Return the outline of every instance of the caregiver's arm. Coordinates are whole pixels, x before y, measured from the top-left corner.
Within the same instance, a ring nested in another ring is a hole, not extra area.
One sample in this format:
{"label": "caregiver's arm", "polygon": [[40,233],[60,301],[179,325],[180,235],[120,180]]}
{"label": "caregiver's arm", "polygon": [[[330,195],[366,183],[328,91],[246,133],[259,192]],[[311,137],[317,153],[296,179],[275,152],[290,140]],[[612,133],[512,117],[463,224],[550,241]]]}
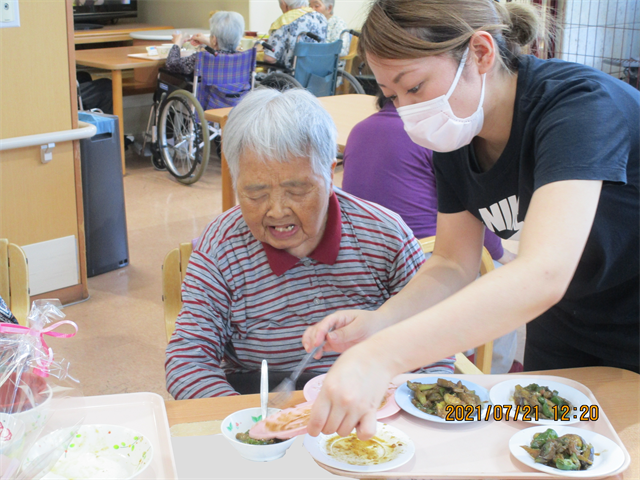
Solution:
{"label": "caregiver's arm", "polygon": [[[323,351],[331,351],[342,352],[351,346],[364,340],[380,330],[412,316],[434,305],[458,291],[477,277],[480,263],[483,241],[484,225],[467,211],[453,214],[438,214],[437,229],[438,233],[434,252],[406,286],[376,311],[348,310],[339,311],[327,317],[317,324],[308,328],[303,337],[303,344],[308,352],[324,340],[330,330],[334,330],[327,338]],[[315,357],[320,358],[321,353]]]}
{"label": "caregiver's arm", "polygon": [[375,408],[380,402],[390,380],[396,375],[481,344],[505,334],[541,314],[561,299],[573,277],[591,229],[601,189],[601,181],[572,180],[553,183],[539,188],[533,195],[522,231],[518,257],[511,263],[484,276],[427,310],[394,325],[345,351],[330,370],[323,384],[323,388],[315,403],[309,427],[309,434],[337,432],[345,436],[358,424],[360,438],[370,438],[375,430]]}

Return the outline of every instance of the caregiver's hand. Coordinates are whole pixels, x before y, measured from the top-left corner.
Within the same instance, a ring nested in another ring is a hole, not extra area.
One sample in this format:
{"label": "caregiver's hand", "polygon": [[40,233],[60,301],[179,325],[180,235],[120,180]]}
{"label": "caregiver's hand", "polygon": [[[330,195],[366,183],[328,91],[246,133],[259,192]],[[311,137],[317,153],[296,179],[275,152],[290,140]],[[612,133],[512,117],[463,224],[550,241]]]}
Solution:
{"label": "caregiver's hand", "polygon": [[370,341],[351,348],[342,354],[331,368],[325,378],[319,395],[314,402],[308,427],[308,433],[315,437],[321,432],[325,434],[337,433],[342,436],[348,436],[356,427],[358,437],[363,440],[371,439],[376,431],[376,415],[393,375],[383,353],[370,349]]}
{"label": "caregiver's hand", "polygon": [[302,344],[308,353],[323,342],[326,337],[326,342],[322,349],[316,354],[315,358],[320,360],[323,351],[331,351],[341,353],[356,344],[365,340],[383,328],[382,321],[374,311],[354,310],[342,310],[328,316],[313,326],[307,328],[302,338]]}

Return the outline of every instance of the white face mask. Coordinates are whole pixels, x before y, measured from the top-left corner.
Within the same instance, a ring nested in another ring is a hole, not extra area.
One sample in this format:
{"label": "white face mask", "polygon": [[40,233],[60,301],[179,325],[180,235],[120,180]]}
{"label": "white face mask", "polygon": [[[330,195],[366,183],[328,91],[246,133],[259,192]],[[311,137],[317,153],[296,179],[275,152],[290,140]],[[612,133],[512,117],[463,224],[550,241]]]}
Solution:
{"label": "white face mask", "polygon": [[469,50],[468,46],[459,65],[454,81],[447,94],[421,103],[400,107],[397,110],[403,121],[405,130],[414,143],[437,152],[448,152],[456,150],[471,143],[472,139],[482,130],[484,115],[482,106],[484,97],[486,73],[482,75],[482,85],[481,96],[478,108],[471,116],[462,119],[455,116],[449,103],[449,99],[456,87],[465,64]]}

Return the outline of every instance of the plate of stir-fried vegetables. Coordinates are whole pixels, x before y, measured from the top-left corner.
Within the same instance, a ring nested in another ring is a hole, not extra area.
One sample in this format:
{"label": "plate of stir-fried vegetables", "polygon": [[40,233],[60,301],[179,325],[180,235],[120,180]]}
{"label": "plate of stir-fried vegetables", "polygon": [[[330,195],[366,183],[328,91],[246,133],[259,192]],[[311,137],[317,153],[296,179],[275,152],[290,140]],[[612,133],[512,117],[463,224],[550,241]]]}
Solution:
{"label": "plate of stir-fried vegetables", "polygon": [[440,423],[465,423],[476,421],[478,412],[483,416],[489,402],[489,393],[485,388],[467,380],[438,376],[416,378],[398,387],[395,394],[395,399],[400,408],[416,417]]}
{"label": "plate of stir-fried vegetables", "polygon": [[552,428],[544,426],[537,426],[521,430],[513,435],[509,442],[509,448],[512,454],[521,462],[532,468],[554,475],[573,477],[597,478],[610,475],[622,466],[625,460],[624,452],[617,444],[608,438],[589,430],[572,427],[559,426]]}
{"label": "plate of stir-fried vegetables", "polygon": [[592,402],[586,395],[575,388],[557,381],[549,380],[543,377],[521,376],[500,383],[491,388],[489,395],[492,403],[496,405],[511,405],[510,418],[518,414],[517,420],[522,421],[525,414],[524,421],[534,424],[553,426],[559,424],[568,425],[591,419],[590,409]]}

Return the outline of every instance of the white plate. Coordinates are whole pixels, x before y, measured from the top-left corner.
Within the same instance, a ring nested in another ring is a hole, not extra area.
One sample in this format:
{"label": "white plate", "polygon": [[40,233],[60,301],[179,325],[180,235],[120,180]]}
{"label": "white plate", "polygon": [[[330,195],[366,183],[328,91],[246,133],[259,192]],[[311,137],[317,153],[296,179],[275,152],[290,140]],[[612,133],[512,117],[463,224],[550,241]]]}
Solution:
{"label": "white plate", "polygon": [[153,455],[153,448],[147,436],[128,428],[115,425],[84,425],[77,429],[72,427],[57,430],[38,440],[25,459],[25,466],[51,455],[61,456],[43,480],[76,479],[81,478],[121,480],[136,478],[151,463]]}
{"label": "white plate", "polygon": [[[391,416],[397,413],[400,409],[395,400],[395,395],[396,385],[390,382],[386,395],[386,402],[383,407],[378,409],[376,420],[380,420]],[[308,401],[314,401],[318,396],[322,387],[323,381],[327,374],[323,374],[313,378],[306,383],[303,389],[304,398]]]}
{"label": "white plate", "polygon": [[565,471],[537,463],[522,447],[523,444],[529,446],[535,433],[545,432],[550,426],[537,426],[521,430],[513,435],[509,442],[509,448],[513,456],[526,465],[530,467],[552,475],[581,478],[598,478],[611,475],[623,465],[625,458],[623,450],[614,442],[608,438],[594,432],[574,427],[557,426],[553,427],[559,437],[566,434],[577,434],[594,447],[595,454],[593,464],[589,469],[582,471]]}
{"label": "white plate", "polygon": [[354,465],[331,455],[331,445],[334,437],[340,438],[338,434],[327,435],[321,434],[317,437],[312,437],[307,434],[304,439],[304,446],[315,460],[328,466],[347,471],[354,472],[380,472],[390,470],[401,466],[408,462],[415,454],[415,446],[409,437],[403,432],[396,428],[377,421],[377,426],[376,437],[383,441],[378,445],[396,445],[395,449],[395,457],[388,461],[376,464]]}
{"label": "white plate", "polygon": [[[398,405],[406,412],[419,418],[439,423],[453,424],[468,423],[478,420],[458,420],[450,421],[435,415],[428,414],[415,407],[411,402],[413,395],[413,391],[409,389],[406,382],[397,388],[395,398]],[[437,379],[444,379],[456,384],[459,381],[470,390],[474,390],[483,403],[481,414],[483,419],[484,418],[489,400],[489,393],[485,388],[481,386],[466,380],[452,377],[442,376],[432,376],[428,377],[422,377],[414,379],[412,383],[417,383],[428,384],[437,383]]]}
{"label": "white plate", "polygon": [[[545,425],[552,427],[559,424],[564,425],[568,425],[579,422],[582,413],[581,406],[590,407],[592,404],[591,400],[584,394],[575,388],[559,382],[545,379],[544,377],[523,376],[517,378],[499,383],[492,387],[489,394],[491,402],[495,405],[512,405],[513,407],[510,412],[510,417],[514,419],[515,413],[515,405],[513,397],[516,384],[525,387],[533,383],[558,391],[558,395],[571,403],[574,409],[568,416],[570,420],[558,421],[543,419],[536,420],[533,416],[527,422],[532,424]],[[522,416],[520,413],[517,420],[521,420]]]}

